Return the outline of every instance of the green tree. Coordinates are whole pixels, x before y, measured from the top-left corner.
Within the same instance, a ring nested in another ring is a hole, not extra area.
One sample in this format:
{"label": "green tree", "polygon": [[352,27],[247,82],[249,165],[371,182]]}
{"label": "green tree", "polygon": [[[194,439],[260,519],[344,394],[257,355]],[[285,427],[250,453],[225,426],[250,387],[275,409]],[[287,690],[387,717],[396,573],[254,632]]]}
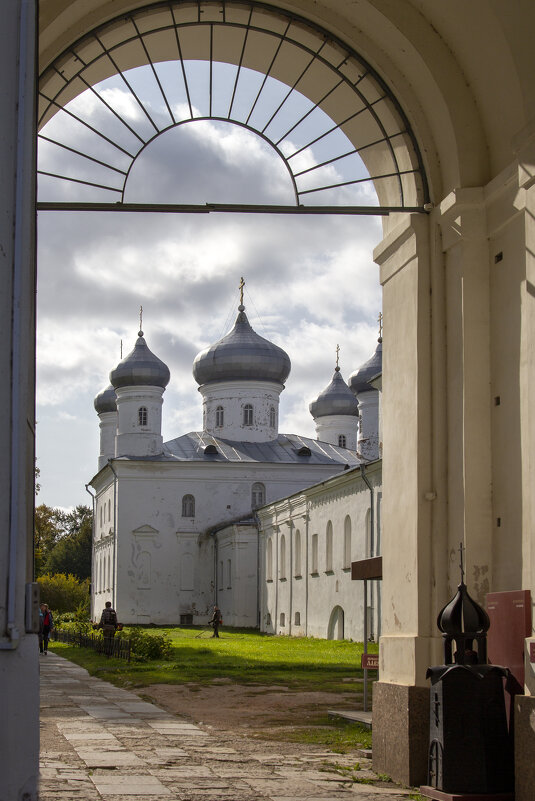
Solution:
{"label": "green tree", "polygon": [[35,560],[35,572],[36,576],[40,576],[45,571],[44,566],[50,554],[65,532],[65,514],[62,510],[50,507],[45,504],[40,504],[35,510],[34,538]]}
{"label": "green tree", "polygon": [[89,590],[90,582],[88,578],[81,582],[72,574],[66,575],[61,573],[59,574],[45,574],[36,579],[40,586],[40,595],[41,601],[47,603],[50,608],[57,613],[72,612],[76,611],[82,604],[89,610]]}
{"label": "green tree", "polygon": [[62,534],[48,553],[43,563],[42,572],[50,574],[60,573],[73,575],[81,581],[91,577],[92,520],[92,512],[88,506],[78,505],[71,513],[63,513],[62,523],[63,527]]}

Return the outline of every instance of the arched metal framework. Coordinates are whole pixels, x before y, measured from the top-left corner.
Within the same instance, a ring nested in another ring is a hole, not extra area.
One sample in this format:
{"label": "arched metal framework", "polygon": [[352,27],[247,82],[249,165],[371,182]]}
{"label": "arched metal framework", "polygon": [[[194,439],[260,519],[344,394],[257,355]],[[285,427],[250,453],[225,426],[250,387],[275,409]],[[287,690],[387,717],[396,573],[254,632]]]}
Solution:
{"label": "arched metal framework", "polygon": [[[39,208],[133,208],[124,202],[127,180],[136,158],[164,131],[198,120],[219,120],[243,126],[268,141],[286,165],[293,185],[296,205],[273,209],[317,212],[331,207],[340,211],[363,213],[362,188],[373,186],[380,205],[369,208],[374,214],[394,210],[421,210],[429,200],[426,177],[416,138],[395,96],[376,71],[344,43],[303,19],[261,3],[210,0],[206,2],[161,2],[128,13],[90,32],[57,58],[41,75],[39,97],[40,152],[48,167],[39,162],[40,191],[53,199],[40,198]],[[207,210],[232,210],[239,208],[213,204]],[[141,81],[134,68],[143,66],[149,70]],[[151,209],[180,210],[169,204]],[[84,91],[91,102],[79,102]],[[131,112],[124,111],[126,98]],[[142,211],[150,206],[137,204]]]}

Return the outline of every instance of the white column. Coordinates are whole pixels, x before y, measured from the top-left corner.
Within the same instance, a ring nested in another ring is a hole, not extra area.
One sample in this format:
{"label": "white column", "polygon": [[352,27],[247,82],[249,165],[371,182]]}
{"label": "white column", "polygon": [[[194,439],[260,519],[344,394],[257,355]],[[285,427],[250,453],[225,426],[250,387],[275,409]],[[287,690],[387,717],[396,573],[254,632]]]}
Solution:
{"label": "white column", "polygon": [[0,261],[3,289],[0,295],[0,366],[3,379],[0,389],[4,423],[0,433],[0,598],[0,751],[2,758],[0,777],[0,799],[37,799],[39,732],[38,722],[39,692],[37,635],[32,632],[32,604],[26,603],[26,587],[32,580],[32,558],[34,483],[34,369],[35,219],[35,149],[34,120],[36,10],[34,1],[12,0],[2,4],[2,22],[0,30],[0,72],[2,83],[2,112],[0,116],[0,172],[2,191],[0,195]]}

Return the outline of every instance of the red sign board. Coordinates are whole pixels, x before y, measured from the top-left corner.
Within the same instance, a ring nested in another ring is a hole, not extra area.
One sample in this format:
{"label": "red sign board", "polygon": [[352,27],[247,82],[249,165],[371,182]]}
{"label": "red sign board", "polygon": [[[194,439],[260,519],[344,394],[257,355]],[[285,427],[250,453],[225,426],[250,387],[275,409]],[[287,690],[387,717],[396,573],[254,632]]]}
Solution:
{"label": "red sign board", "polygon": [[488,635],[488,654],[489,662],[493,664],[508,667],[522,687],[524,683],[524,638],[531,636],[531,597],[529,591],[518,590],[514,591],[490,593],[486,596],[487,608],[491,623]]}
{"label": "red sign board", "polygon": [[361,666],[363,669],[374,670],[379,670],[379,654],[363,654],[361,658]]}
{"label": "red sign board", "polygon": [[530,642],[530,663],[535,663],[535,642]]}

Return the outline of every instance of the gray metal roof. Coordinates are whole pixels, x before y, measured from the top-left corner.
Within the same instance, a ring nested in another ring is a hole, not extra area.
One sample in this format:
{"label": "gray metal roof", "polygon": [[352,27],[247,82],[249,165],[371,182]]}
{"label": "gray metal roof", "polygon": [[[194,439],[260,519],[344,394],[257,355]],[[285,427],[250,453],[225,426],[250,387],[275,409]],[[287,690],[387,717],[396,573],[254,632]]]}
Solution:
{"label": "gray metal roof", "polygon": [[[257,443],[225,440],[200,432],[191,432],[164,443],[164,451],[160,456],[142,457],[132,457],[137,460],[160,461],[242,463],[304,464],[312,465],[355,466],[361,462],[356,453],[353,451],[301,436],[279,434],[277,440]],[[204,449],[213,444],[217,450],[216,454],[206,454]],[[306,455],[309,450],[311,455]]]}
{"label": "gray metal roof", "polygon": [[98,414],[117,411],[115,388],[110,384],[110,385],[98,393],[94,400],[94,407]]}
{"label": "gray metal roof", "polygon": [[341,375],[340,368],[336,367],[332,380],[328,386],[321,392],[316,400],[310,403],[309,409],[314,419],[325,416],[334,415],[341,415],[358,416],[358,402]]}
{"label": "gray metal roof", "polygon": [[350,388],[353,393],[357,394],[361,392],[372,391],[378,391],[368,383],[371,379],[382,372],[382,338],[379,338],[377,347],[372,357],[350,376],[348,383]]}
{"label": "gray metal roof", "polygon": [[133,350],[117,366],[110,374],[110,381],[114,388],[130,386],[156,386],[165,388],[170,380],[170,373],[166,364],[150,351],[143,336],[144,332],[140,331]]}
{"label": "gray metal roof", "polygon": [[193,366],[193,375],[199,386],[215,381],[249,380],[272,381],[283,384],[289,375],[291,367],[290,359],[283,349],[256,333],[251,326],[245,313],[244,306],[240,304],[239,312],[232,330],[216,343],[203,350],[196,356]]}

